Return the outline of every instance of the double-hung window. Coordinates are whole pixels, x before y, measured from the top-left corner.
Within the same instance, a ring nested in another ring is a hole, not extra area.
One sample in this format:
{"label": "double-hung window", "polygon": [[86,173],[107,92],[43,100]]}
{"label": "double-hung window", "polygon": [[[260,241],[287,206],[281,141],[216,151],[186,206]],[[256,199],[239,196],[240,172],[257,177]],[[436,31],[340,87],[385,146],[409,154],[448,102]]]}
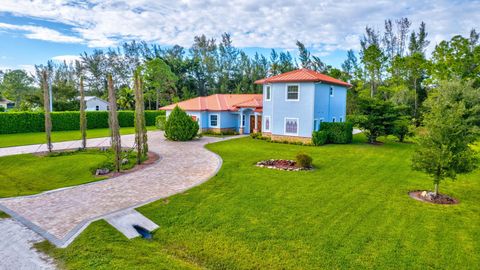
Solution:
{"label": "double-hung window", "polygon": [[218,114],[211,114],[209,119],[210,121],[209,125],[211,126],[209,127],[218,127]]}
{"label": "double-hung window", "polygon": [[298,101],[299,99],[299,85],[287,85],[287,89],[286,98],[287,101]]}
{"label": "double-hung window", "polygon": [[333,97],[334,95],[334,89],[331,85],[330,87],[329,90],[330,88],[329,93],[330,97]]}
{"label": "double-hung window", "polygon": [[269,85],[268,84],[265,88],[265,99],[266,101],[270,101],[271,99],[271,86]]}

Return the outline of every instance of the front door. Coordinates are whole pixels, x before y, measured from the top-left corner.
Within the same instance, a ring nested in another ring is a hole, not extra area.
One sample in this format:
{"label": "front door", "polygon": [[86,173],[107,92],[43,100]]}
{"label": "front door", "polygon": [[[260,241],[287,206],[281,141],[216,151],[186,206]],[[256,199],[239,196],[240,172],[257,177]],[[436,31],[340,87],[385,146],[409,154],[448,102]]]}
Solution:
{"label": "front door", "polygon": [[[255,117],[256,116],[252,115],[250,117],[250,133],[254,133],[255,125]],[[261,132],[262,124],[262,118],[259,114],[257,117],[257,132]]]}

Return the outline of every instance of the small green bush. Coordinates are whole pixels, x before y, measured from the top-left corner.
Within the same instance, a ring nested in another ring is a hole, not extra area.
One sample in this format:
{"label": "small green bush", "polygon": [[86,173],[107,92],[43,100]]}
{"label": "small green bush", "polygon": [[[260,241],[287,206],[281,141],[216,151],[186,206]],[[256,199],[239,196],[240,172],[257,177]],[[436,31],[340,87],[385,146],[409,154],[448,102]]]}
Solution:
{"label": "small green bush", "polygon": [[309,155],[302,153],[298,153],[296,156],[296,163],[297,167],[306,168],[311,168],[312,166],[312,157],[309,156]]}
{"label": "small green bush", "polygon": [[202,132],[203,135],[212,136],[224,136],[239,135],[237,134],[239,133],[234,130],[224,130],[219,132],[211,131],[213,130],[208,130],[204,132]]}
{"label": "small green bush", "polygon": [[172,111],[169,116],[165,124],[165,136],[169,139],[175,141],[186,141],[191,140],[197,135],[199,128],[199,124],[177,106]]}
{"label": "small green bush", "polygon": [[323,145],[327,143],[328,136],[328,132],[326,131],[314,131],[312,135],[312,143],[316,146],[318,146]]}
{"label": "small green bush", "polygon": [[156,117],[155,125],[157,129],[161,130],[165,130],[166,116],[164,115],[160,115]]}
{"label": "small green bush", "polygon": [[411,125],[408,119],[399,119],[394,122],[393,133],[394,136],[398,138],[399,142],[404,142],[404,140],[407,136],[411,136],[413,133],[411,130]]}
{"label": "small green bush", "polygon": [[347,144],[352,142],[353,138],[353,124],[348,122],[323,122],[320,126],[320,131],[324,131],[328,133],[327,139],[327,143],[338,144]]}

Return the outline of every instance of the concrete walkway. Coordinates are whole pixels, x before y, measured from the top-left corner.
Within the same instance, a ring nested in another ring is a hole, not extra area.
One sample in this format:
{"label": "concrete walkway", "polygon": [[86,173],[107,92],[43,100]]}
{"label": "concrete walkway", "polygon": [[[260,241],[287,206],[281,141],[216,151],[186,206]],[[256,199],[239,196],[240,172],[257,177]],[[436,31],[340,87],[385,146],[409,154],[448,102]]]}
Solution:
{"label": "concrete walkway", "polygon": [[[146,204],[150,202],[182,192],[209,179],[217,172],[221,165],[221,158],[204,148],[205,144],[222,140],[221,138],[205,137],[199,140],[188,142],[171,142],[164,139],[163,132],[148,132],[149,140],[149,150],[160,155],[161,160],[154,164],[141,170],[109,179],[79,186],[47,192],[38,195],[0,199],[0,209],[47,239],[58,247],[66,247],[85,228],[93,221],[103,218],[116,212]],[[43,151],[44,146],[36,145],[0,149],[0,156],[5,155]],[[79,148],[79,142],[54,143],[54,149]],[[109,139],[102,138],[88,140],[88,146],[108,146]],[[122,146],[133,146],[134,135],[124,135],[122,139]]]}
{"label": "concrete walkway", "polygon": [[16,269],[20,270],[23,269],[27,270],[40,269],[56,269],[52,259],[41,253],[40,253],[31,246],[35,243],[45,240],[40,236],[20,223],[10,218],[0,219],[0,269]]}

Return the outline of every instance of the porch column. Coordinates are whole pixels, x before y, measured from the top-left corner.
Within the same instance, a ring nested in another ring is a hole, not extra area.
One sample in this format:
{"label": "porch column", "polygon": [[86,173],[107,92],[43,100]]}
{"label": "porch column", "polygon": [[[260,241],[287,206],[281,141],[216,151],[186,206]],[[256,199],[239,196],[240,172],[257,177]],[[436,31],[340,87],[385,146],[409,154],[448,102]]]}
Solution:
{"label": "porch column", "polygon": [[240,110],[240,115],[239,113],[240,120],[239,118],[240,123],[239,132],[240,135],[244,134],[244,128],[242,119],[243,117],[243,110]]}
{"label": "porch column", "polygon": [[258,114],[256,113],[254,113],[254,128],[253,132],[256,133],[258,132]]}

